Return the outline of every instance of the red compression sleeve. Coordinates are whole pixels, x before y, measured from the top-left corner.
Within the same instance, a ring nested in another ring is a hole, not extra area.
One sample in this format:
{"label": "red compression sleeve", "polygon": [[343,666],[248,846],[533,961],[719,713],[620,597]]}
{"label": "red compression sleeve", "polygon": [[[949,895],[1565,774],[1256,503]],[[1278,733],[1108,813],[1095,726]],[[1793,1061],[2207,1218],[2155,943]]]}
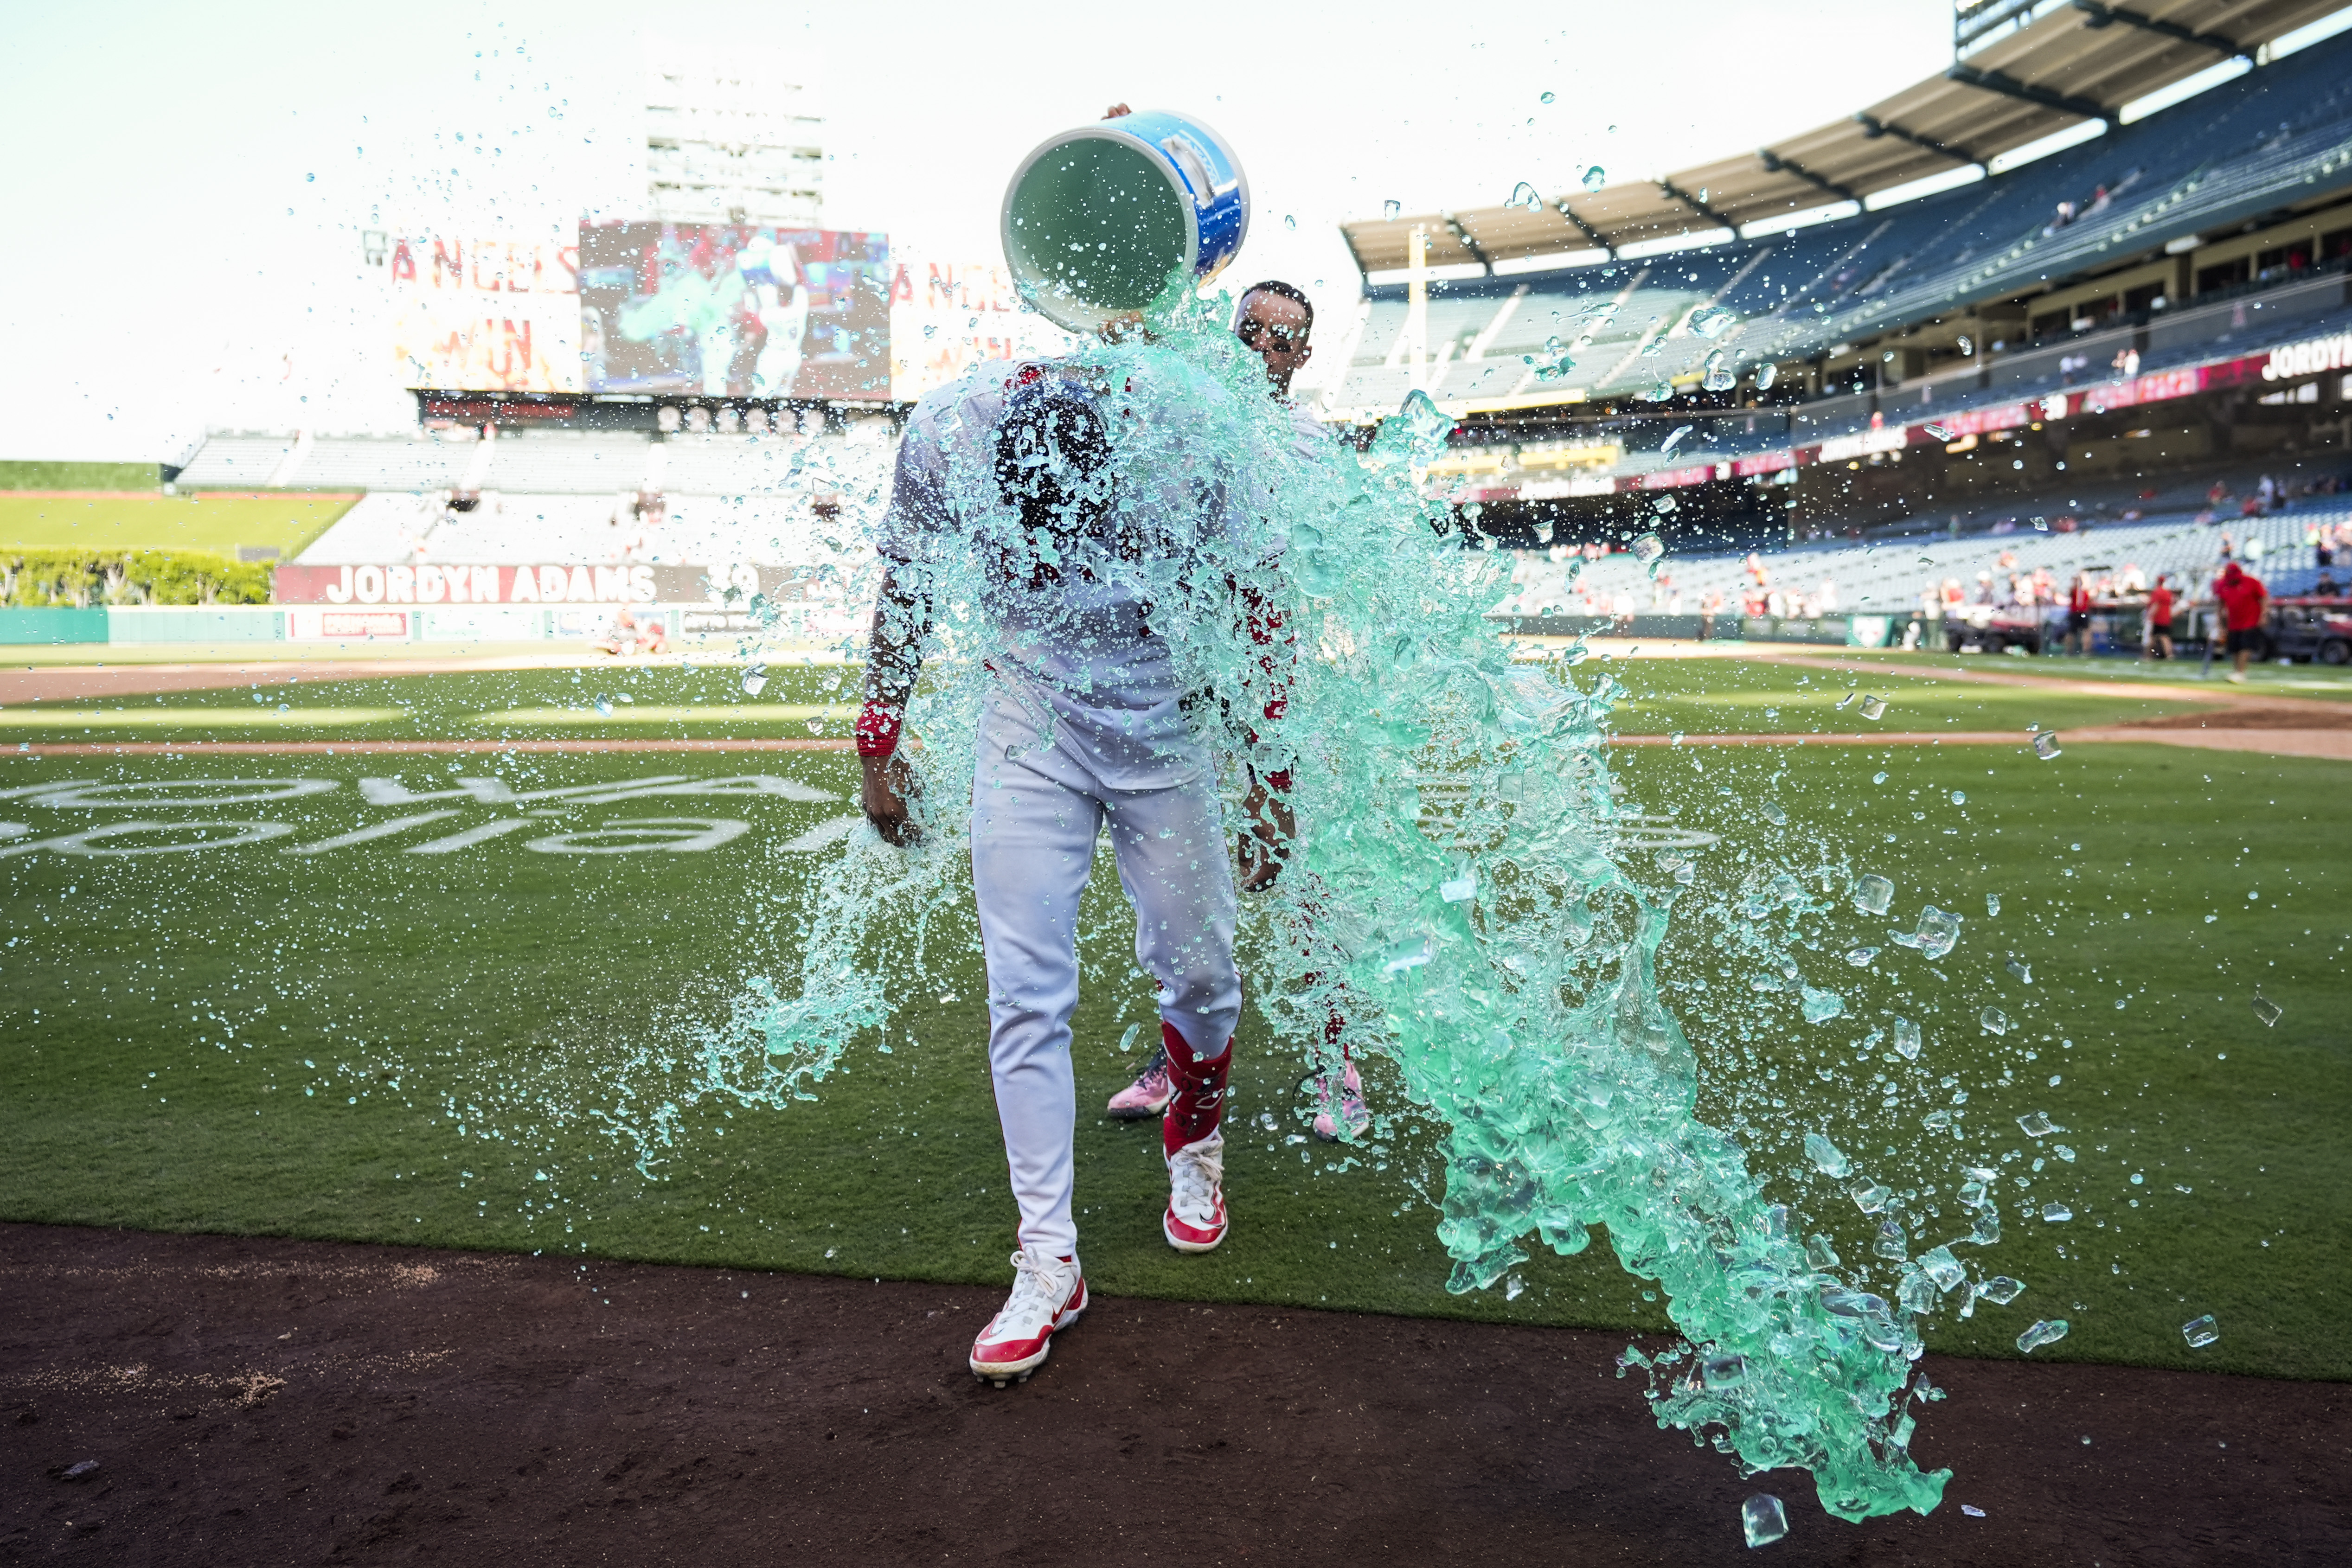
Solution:
{"label": "red compression sleeve", "polygon": [[864,706],[854,727],[856,753],[860,758],[887,758],[894,754],[900,736],[903,719],[903,712],[869,699]]}

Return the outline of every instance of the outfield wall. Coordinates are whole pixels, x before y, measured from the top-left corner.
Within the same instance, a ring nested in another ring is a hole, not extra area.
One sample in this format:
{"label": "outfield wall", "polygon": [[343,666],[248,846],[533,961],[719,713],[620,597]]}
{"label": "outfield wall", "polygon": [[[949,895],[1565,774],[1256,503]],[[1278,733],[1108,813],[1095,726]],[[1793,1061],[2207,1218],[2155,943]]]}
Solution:
{"label": "outfield wall", "polygon": [[[614,627],[616,605],[278,605],[194,607],[135,606],[0,608],[0,646],[178,644],[530,642],[589,643],[603,641]],[[858,634],[866,618],[832,606],[783,604],[779,623],[764,627],[746,612],[704,601],[635,604],[629,610],[639,627],[659,626],[672,641],[701,641],[757,635],[764,640],[835,640]]]}

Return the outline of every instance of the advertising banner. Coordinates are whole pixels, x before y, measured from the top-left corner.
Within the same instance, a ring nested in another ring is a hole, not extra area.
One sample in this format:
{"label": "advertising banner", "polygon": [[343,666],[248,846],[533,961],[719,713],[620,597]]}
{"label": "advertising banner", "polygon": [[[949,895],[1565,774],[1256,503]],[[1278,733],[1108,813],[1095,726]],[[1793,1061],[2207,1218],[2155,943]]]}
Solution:
{"label": "advertising banner", "polygon": [[413,562],[278,566],[273,572],[274,602],[286,605],[373,606],[438,605],[675,604],[702,602],[747,612],[751,601],[763,596],[780,604],[839,599],[840,571],[834,563],[785,565],[758,563],[446,564]]}
{"label": "advertising banner", "polygon": [[895,265],[890,294],[890,397],[908,402],[956,380],[982,361],[1042,357],[1068,351],[1074,340],[1023,303],[1008,269],[1000,262],[946,262],[902,258]]}
{"label": "advertising banner", "polygon": [[887,235],[737,225],[627,222],[581,225],[580,358],[583,387],[591,392],[886,401],[890,395],[890,266]]}
{"label": "advertising banner", "polygon": [[582,391],[577,246],[493,236],[425,234],[392,239],[385,251],[386,281],[394,295],[393,347],[404,387],[416,389],[552,392]]}

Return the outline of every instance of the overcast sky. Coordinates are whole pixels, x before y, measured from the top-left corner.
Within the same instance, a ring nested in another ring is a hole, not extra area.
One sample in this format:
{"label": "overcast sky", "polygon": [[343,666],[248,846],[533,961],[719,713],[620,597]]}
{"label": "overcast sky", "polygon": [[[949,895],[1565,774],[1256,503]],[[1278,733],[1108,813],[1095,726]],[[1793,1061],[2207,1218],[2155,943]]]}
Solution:
{"label": "overcast sky", "polygon": [[362,228],[565,233],[583,211],[633,216],[645,196],[640,153],[646,49],[663,42],[762,55],[812,90],[827,122],[826,227],[887,230],[902,254],[997,260],[997,205],[1013,163],[1048,133],[1096,117],[1111,99],[1192,110],[1237,147],[1258,206],[1231,282],[1279,275],[1307,287],[1338,328],[1358,287],[1336,225],[1397,199],[1409,211],[1500,204],[1519,180],[1562,192],[1592,162],[1621,179],[1687,167],[1844,116],[1949,62],[1949,0],[1662,0],[1647,5],[866,5],[801,21],[779,7],[657,7],[585,0],[553,6],[79,4],[0,0],[14,71],[0,107],[0,140],[14,154],[0,224],[0,287],[15,371],[0,389],[0,456],[181,460],[207,428],[394,430],[414,418],[387,347],[380,275],[361,263]]}

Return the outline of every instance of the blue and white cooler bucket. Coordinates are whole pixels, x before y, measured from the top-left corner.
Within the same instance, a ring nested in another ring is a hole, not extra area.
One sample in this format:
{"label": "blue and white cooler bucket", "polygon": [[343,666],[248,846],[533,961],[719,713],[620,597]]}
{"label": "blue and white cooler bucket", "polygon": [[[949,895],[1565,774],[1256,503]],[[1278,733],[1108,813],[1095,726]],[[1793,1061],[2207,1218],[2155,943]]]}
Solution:
{"label": "blue and white cooler bucket", "polygon": [[1052,321],[1070,330],[1093,331],[1115,318],[1137,315],[1177,276],[1189,276],[1196,285],[1215,277],[1237,253],[1246,235],[1250,204],[1246,176],[1224,139],[1194,119],[1164,110],[1146,110],[1058,134],[1036,148],[1019,164],[1003,198],[1002,230],[1008,267],[1022,295]]}

